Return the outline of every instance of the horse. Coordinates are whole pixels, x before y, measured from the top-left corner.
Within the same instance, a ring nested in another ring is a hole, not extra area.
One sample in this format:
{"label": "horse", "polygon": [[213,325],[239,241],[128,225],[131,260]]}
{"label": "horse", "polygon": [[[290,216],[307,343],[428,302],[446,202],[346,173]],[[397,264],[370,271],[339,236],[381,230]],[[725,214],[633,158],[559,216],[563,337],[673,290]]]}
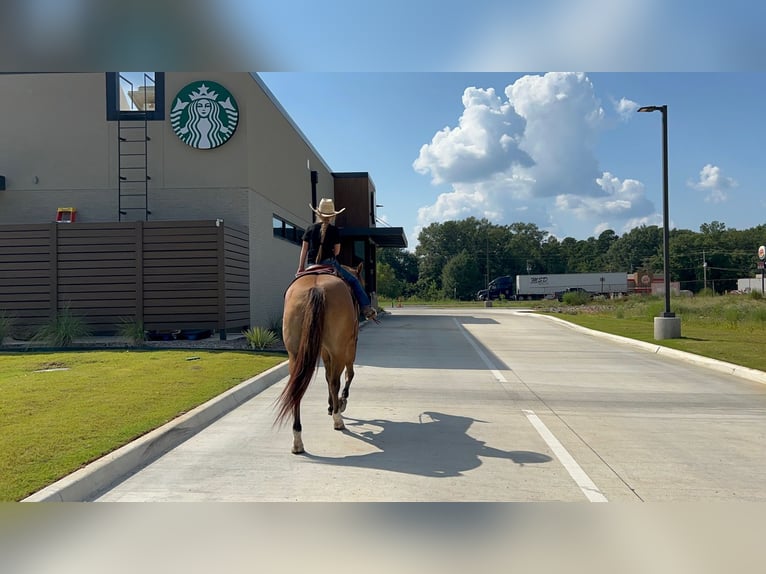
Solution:
{"label": "horse", "polygon": [[[359,307],[347,282],[336,274],[314,273],[310,268],[292,281],[285,294],[283,320],[283,339],[289,358],[289,380],[277,399],[278,408],[275,424],[284,423],[292,413],[293,444],[291,452],[297,455],[304,452],[300,414],[300,403],[314,376],[320,354],[324,365],[329,394],[327,414],[332,416],[334,430],[345,430],[342,414],[347,406],[350,385],[353,378],[359,328]],[[356,268],[345,267],[360,278],[362,274],[362,263]],[[340,396],[340,380],[345,369],[345,385]]]}

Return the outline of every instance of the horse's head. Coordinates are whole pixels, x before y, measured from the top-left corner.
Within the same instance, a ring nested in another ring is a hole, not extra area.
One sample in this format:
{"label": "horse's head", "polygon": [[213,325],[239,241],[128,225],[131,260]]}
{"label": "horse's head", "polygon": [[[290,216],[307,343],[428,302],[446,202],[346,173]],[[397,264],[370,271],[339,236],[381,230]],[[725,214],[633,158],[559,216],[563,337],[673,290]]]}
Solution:
{"label": "horse's head", "polygon": [[366,287],[364,279],[363,266],[363,262],[359,262],[358,266],[354,267],[343,265],[344,268],[357,277],[361,284],[364,289]]}

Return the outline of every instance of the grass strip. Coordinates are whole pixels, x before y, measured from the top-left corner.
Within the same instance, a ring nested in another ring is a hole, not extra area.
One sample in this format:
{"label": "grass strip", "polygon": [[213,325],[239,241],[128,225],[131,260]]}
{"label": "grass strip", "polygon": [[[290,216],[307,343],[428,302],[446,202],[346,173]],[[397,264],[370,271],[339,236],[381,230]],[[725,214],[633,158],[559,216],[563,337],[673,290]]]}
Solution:
{"label": "grass strip", "polygon": [[0,357],[0,501],[17,501],[89,463],[162,425],[246,380],[284,361],[286,357],[237,351],[166,350],[154,351],[97,350],[89,351],[42,353],[3,353]]}

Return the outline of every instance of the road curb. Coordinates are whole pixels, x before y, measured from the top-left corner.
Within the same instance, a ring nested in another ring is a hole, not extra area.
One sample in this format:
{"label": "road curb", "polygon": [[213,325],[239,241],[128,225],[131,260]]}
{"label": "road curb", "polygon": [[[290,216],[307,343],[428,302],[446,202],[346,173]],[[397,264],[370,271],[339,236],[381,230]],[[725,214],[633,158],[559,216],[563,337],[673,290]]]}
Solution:
{"label": "road curb", "polygon": [[288,361],[284,362],[241,383],[235,387],[139,438],[46,487],[26,498],[21,502],[74,502],[91,501],[114,485],[173,449],[215,421],[288,375]]}
{"label": "road curb", "polygon": [[587,328],[553,316],[534,313],[529,314],[535,316],[545,318],[589,334],[627,344],[658,354],[664,355],[695,364],[762,384],[766,384],[766,372],[718,360],[652,343],[645,342]]}

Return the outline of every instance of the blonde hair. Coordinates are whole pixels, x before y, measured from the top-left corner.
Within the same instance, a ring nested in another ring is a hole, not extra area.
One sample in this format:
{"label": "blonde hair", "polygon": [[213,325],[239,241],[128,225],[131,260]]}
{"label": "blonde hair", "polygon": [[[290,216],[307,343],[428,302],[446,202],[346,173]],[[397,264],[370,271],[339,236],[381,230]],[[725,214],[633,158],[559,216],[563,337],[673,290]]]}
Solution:
{"label": "blonde hair", "polygon": [[317,214],[321,221],[320,238],[320,244],[318,249],[316,258],[315,263],[320,263],[323,259],[323,247],[325,239],[327,227],[331,224],[335,217],[336,216],[329,216]]}

